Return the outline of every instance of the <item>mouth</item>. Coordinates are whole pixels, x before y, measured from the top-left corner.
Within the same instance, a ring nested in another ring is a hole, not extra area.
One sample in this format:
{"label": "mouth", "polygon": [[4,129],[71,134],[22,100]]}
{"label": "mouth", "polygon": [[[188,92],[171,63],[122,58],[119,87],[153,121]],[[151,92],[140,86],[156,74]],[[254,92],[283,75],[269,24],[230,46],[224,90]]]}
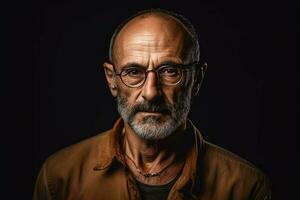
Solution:
{"label": "mouth", "polygon": [[163,112],[151,111],[139,111],[141,112],[137,112],[143,115],[163,115],[164,113]]}
{"label": "mouth", "polygon": [[171,110],[165,105],[150,105],[144,104],[146,105],[140,105],[133,108],[132,113],[144,116],[154,116],[159,117],[163,115],[169,115],[171,114]]}

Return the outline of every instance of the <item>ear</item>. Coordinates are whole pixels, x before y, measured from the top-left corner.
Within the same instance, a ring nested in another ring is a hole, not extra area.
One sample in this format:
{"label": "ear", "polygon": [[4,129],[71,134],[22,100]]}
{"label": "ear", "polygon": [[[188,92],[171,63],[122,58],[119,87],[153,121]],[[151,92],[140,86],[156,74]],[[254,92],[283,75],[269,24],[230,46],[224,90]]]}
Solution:
{"label": "ear", "polygon": [[207,63],[203,63],[205,64],[200,64],[197,66],[196,67],[196,74],[192,92],[195,97],[198,93],[201,87],[205,74],[207,70]]}
{"label": "ear", "polygon": [[107,62],[106,61],[103,65],[106,79],[108,83],[109,88],[112,95],[112,96],[116,97],[117,95],[117,91],[118,93],[117,87],[115,81],[115,74],[114,70],[113,65]]}

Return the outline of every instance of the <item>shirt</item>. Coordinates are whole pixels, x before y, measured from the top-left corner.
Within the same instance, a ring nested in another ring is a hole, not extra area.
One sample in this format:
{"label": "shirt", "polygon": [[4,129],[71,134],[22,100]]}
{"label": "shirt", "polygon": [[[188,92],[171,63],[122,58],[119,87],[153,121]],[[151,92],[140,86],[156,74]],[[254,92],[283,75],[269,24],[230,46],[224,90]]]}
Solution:
{"label": "shirt", "polygon": [[178,177],[175,178],[175,179],[168,183],[163,185],[150,185],[142,183],[143,182],[136,181],[141,195],[141,199],[144,200],[166,200],[170,191],[172,187],[175,183]]}
{"label": "shirt", "polygon": [[[35,200],[78,200],[94,200],[98,199],[105,200],[107,199],[112,200],[133,200],[142,199],[135,180],[132,174],[126,166],[120,145],[120,138],[124,123],[122,119],[118,119],[112,129],[65,148],[50,156],[44,163],[37,178],[33,198]],[[193,199],[208,200],[267,200],[271,199],[271,189],[269,180],[264,173],[247,161],[232,153],[220,147],[205,141],[197,128],[188,120],[192,130],[185,132],[191,139],[186,146],[188,147],[182,172],[170,191],[168,197],[169,200]]]}

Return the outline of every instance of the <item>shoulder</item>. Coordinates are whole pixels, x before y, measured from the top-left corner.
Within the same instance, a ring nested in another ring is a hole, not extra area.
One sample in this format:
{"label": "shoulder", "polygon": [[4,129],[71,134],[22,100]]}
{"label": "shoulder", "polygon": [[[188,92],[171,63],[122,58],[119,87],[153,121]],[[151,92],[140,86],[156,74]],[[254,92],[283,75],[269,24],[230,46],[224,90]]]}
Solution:
{"label": "shoulder", "polygon": [[80,192],[78,186],[82,184],[87,182],[93,173],[92,172],[97,162],[103,161],[103,152],[109,148],[111,131],[109,130],[87,139],[62,149],[47,158],[42,167],[36,180],[35,188],[34,193],[34,199],[56,199],[59,195],[67,194],[66,191],[72,190],[72,195],[76,195]]}
{"label": "shoulder", "polygon": [[205,157],[210,161],[207,163],[213,163],[217,167],[222,167],[222,170],[226,171],[237,170],[245,170],[245,172],[258,174],[256,175],[261,176],[265,175],[264,174],[264,173],[250,162],[234,153],[221,147],[206,141],[204,142],[205,146]]}
{"label": "shoulder", "polygon": [[64,148],[55,153],[48,157],[44,163],[44,167],[48,174],[59,175],[63,176],[65,174],[70,174],[70,171],[78,171],[77,167],[92,167],[101,157],[101,151],[108,147],[110,137],[109,136],[111,131],[109,130],[98,134],[94,136],[83,140],[77,143]]}
{"label": "shoulder", "polygon": [[[213,144],[206,141],[204,143],[203,166],[206,173],[205,177],[208,183],[212,183],[217,185],[224,190],[228,189],[229,190],[234,187],[239,191],[243,190],[243,193],[251,193],[257,196],[266,196],[270,191],[270,182],[265,173],[248,161],[233,153],[223,148]],[[211,180],[217,180],[215,182]]]}

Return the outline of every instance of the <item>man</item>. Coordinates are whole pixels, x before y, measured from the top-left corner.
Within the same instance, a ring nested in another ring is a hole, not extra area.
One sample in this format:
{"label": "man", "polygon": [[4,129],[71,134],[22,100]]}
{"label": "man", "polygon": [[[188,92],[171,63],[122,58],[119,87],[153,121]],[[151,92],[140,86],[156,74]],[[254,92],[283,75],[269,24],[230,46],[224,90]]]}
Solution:
{"label": "man", "polygon": [[193,26],[182,16],[164,10],[155,9],[140,12],[128,19],[117,28],[111,40],[110,51],[110,61],[103,64],[105,74],[111,94],[116,98],[118,109],[121,116],[112,129],[64,149],[48,158],[40,171],[35,188],[34,199],[168,199],[239,200],[254,199],[263,200],[270,199],[270,189],[268,181],[263,173],[246,161],[231,153],[204,140],[198,130],[187,117],[190,107],[192,96],[197,94],[201,85],[206,69],[206,64],[200,64],[198,39]]}

